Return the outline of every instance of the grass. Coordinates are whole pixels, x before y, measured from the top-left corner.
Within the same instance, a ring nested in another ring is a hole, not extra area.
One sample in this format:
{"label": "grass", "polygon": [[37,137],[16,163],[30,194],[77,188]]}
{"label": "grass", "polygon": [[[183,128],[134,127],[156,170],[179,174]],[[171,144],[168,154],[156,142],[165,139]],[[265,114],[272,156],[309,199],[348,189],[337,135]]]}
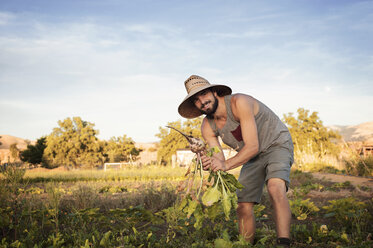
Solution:
{"label": "grass", "polygon": [[47,182],[51,181],[56,182],[67,182],[90,181],[146,181],[151,180],[155,181],[160,180],[170,180],[174,181],[183,180],[187,169],[180,167],[174,168],[163,166],[148,166],[146,167],[130,167],[120,170],[108,170],[106,171],[93,169],[91,170],[78,170],[64,171],[52,170],[48,171],[32,170],[28,170],[25,175],[25,179],[33,183],[40,182]]}

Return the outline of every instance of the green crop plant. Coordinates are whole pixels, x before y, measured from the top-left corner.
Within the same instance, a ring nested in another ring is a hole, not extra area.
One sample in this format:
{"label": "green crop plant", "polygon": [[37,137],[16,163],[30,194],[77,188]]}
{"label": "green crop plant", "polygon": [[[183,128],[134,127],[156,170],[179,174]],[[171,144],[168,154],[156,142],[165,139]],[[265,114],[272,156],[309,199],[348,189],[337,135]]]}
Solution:
{"label": "green crop plant", "polygon": [[349,198],[345,198],[334,200],[330,200],[328,205],[323,207],[325,213],[325,217],[332,218],[332,221],[340,225],[345,231],[350,232],[355,232],[359,237],[364,230],[365,232],[367,228],[371,226],[372,216],[367,210],[367,203],[358,200],[352,197],[347,197]]}
{"label": "green crop plant", "polygon": [[350,181],[344,181],[346,182],[334,183],[330,188],[330,190],[334,191],[338,191],[342,189],[354,189],[354,187],[351,183]]}
{"label": "green crop plant", "polygon": [[291,200],[289,201],[292,214],[299,220],[303,220],[307,219],[308,216],[317,212],[320,210],[314,203],[309,200],[311,199],[306,199],[296,198],[298,199]]}
{"label": "green crop plant", "polygon": [[[221,205],[227,221],[229,220],[232,207],[235,209],[237,205],[237,197],[235,193],[237,189],[244,188],[233,175],[223,171],[210,171],[208,179],[209,186],[201,198],[199,197],[201,192],[203,181],[203,173],[202,164],[198,158],[195,162],[193,170],[188,172],[189,177],[188,181],[187,196],[181,203],[182,207],[187,214],[187,218],[190,218],[193,214],[196,220],[195,226],[198,230],[201,226],[204,218],[203,212],[206,207],[207,215],[214,219],[217,215]],[[191,189],[197,174],[200,176],[200,180],[197,192],[196,194],[191,194]],[[206,155],[210,156],[221,151],[216,147],[210,150]]]}
{"label": "green crop plant", "polygon": [[[191,196],[183,201],[184,206],[187,206],[186,210],[188,219],[193,213],[196,220],[195,228],[200,228],[203,220],[203,207],[201,203],[206,207],[216,207],[215,203],[219,203],[222,205],[226,220],[229,220],[232,207],[237,208],[237,197],[235,193],[237,189],[242,189],[243,187],[232,174],[222,171],[217,171],[215,172],[211,170],[207,181],[211,184],[211,180],[214,179],[212,185],[208,185],[208,188],[203,195],[201,199],[199,197],[202,190],[203,182],[203,167],[201,159],[201,154],[205,154],[210,157],[212,157],[214,153],[220,153],[221,151],[218,147],[214,147],[209,150],[206,149],[206,146],[202,140],[186,134],[170,126],[166,126],[178,132],[186,138],[190,145],[191,151],[197,154],[193,164],[189,168],[186,175],[189,175],[186,194]],[[200,177],[198,189],[196,195],[191,195],[191,190],[198,175]]]}

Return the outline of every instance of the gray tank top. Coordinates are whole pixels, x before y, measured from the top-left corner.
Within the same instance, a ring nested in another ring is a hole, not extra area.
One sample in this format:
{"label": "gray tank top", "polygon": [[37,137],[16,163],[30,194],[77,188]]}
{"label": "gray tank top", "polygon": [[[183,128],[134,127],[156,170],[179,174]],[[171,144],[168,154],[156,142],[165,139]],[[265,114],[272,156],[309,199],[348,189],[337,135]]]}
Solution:
{"label": "gray tank top", "polygon": [[[255,120],[257,128],[259,145],[259,153],[266,151],[270,146],[277,144],[282,144],[292,139],[287,127],[285,125],[279,118],[276,114],[265,105],[257,100],[259,107],[259,111],[255,116]],[[240,123],[236,121],[233,115],[231,107],[231,99],[232,95],[228,95],[224,97],[227,113],[227,119],[225,124],[222,129],[218,129],[213,119],[207,119],[216,136],[220,136],[223,142],[229,146],[237,151],[240,151],[244,145],[242,136]]]}

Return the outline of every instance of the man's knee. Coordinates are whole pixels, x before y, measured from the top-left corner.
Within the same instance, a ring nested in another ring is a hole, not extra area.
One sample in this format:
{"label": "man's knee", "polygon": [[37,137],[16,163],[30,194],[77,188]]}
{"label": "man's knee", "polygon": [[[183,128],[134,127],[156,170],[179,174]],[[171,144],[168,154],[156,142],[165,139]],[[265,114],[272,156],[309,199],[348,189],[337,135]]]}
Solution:
{"label": "man's knee", "polygon": [[254,203],[244,202],[240,202],[242,203],[238,203],[237,209],[237,213],[239,216],[246,215],[253,215],[253,211]]}
{"label": "man's knee", "polygon": [[272,178],[268,180],[267,185],[267,189],[270,196],[273,200],[275,200],[279,199],[286,198],[286,184],[284,180],[279,178]]}

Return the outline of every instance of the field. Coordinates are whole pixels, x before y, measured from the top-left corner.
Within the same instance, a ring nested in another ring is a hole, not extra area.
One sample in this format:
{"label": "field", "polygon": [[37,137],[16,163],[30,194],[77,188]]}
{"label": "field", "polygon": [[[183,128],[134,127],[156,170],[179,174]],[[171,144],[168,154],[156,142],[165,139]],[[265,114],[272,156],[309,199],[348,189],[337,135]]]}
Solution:
{"label": "field", "polygon": [[[1,175],[0,196],[0,247],[251,247],[238,236],[237,222],[233,208],[230,220],[226,220],[223,211],[212,214],[205,208],[196,222],[195,214],[187,219],[187,211],[179,204],[185,193],[185,168],[154,167],[128,168],[119,171],[81,170],[72,171],[56,170],[50,171],[32,170],[25,172],[21,170],[12,170]],[[348,181],[335,183],[316,178],[310,173],[293,170],[291,174],[291,187],[288,193],[293,215],[291,231],[293,247],[373,247],[373,189],[363,185],[355,186]],[[261,202],[255,209],[257,223],[256,244],[252,247],[274,247],[276,237],[269,199],[266,190]],[[237,170],[232,173],[238,175]]]}

